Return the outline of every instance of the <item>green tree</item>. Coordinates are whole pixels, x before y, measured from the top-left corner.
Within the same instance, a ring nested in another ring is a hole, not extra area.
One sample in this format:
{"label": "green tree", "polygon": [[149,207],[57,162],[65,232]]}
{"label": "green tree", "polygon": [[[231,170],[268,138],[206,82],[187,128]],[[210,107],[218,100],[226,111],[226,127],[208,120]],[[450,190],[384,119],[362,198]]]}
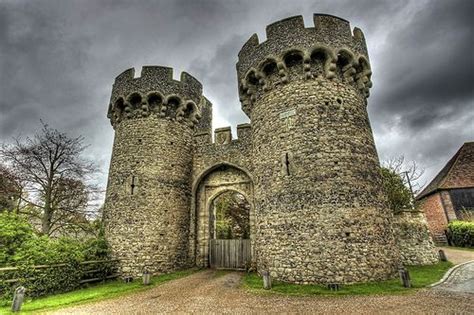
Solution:
{"label": "green tree", "polygon": [[21,188],[18,182],[12,173],[4,166],[0,164],[0,211],[14,212],[18,213],[19,208],[19,204],[21,192]]}
{"label": "green tree", "polygon": [[216,218],[215,217],[216,238],[220,239],[247,238],[249,237],[250,222],[249,221],[250,205],[242,194],[233,191],[229,191],[224,193],[215,199],[214,203]]}
{"label": "green tree", "polygon": [[413,209],[413,200],[412,195],[410,190],[404,183],[403,179],[398,173],[391,169],[382,166],[381,170],[383,181],[384,189],[387,196],[390,208],[395,212],[399,212],[404,210]]}
{"label": "green tree", "polygon": [[13,258],[20,249],[23,244],[34,237],[34,233],[32,227],[25,219],[14,213],[4,212],[0,212],[0,266],[9,264],[13,262]]}

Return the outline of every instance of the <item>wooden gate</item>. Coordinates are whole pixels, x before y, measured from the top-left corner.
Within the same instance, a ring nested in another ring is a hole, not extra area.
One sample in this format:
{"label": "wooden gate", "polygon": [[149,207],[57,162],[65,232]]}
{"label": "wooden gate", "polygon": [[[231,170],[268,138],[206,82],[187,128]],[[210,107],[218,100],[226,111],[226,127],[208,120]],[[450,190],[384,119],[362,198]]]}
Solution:
{"label": "wooden gate", "polygon": [[210,239],[210,255],[209,259],[211,268],[222,269],[244,269],[251,263],[251,246],[250,239]]}

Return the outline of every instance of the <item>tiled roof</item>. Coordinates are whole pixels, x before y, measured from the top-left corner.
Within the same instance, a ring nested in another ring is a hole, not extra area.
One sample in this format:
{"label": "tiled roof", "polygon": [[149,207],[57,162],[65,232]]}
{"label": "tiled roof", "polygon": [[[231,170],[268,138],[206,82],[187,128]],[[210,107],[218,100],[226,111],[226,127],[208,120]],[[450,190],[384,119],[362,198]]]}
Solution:
{"label": "tiled roof", "polygon": [[442,169],[417,197],[416,199],[420,199],[439,190],[445,189],[464,188],[474,187],[474,142],[466,142],[448,162]]}

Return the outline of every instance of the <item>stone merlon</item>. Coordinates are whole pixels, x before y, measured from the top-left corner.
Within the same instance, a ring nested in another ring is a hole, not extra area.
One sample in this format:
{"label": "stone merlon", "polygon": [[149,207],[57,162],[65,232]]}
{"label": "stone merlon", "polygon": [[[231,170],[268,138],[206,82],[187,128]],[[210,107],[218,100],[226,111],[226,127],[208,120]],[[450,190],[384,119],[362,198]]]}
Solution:
{"label": "stone merlon", "polygon": [[113,87],[111,100],[113,101],[120,96],[125,97],[131,93],[136,92],[147,93],[155,90],[164,95],[175,94],[179,95],[185,99],[193,100],[197,104],[198,104],[202,95],[202,85],[199,81],[189,74],[185,72],[181,73],[179,81],[173,79],[173,69],[169,67],[157,66],[143,66],[140,77],[134,78],[135,69],[133,68],[126,70],[116,77]]}
{"label": "stone merlon", "polygon": [[346,20],[335,16],[324,14],[314,14],[313,18],[314,22],[314,27],[305,27],[303,17],[299,16],[290,17],[273,23],[266,27],[266,41],[260,43],[257,35],[253,34],[250,38],[243,46],[238,55],[237,71],[240,79],[251,67],[255,67],[259,62],[269,56],[275,57],[288,49],[295,48],[306,50],[310,49],[319,45],[327,46],[335,50],[344,48],[352,51],[356,54],[362,55],[368,57],[366,44],[364,35],[360,29],[356,27],[351,33],[350,23]]}

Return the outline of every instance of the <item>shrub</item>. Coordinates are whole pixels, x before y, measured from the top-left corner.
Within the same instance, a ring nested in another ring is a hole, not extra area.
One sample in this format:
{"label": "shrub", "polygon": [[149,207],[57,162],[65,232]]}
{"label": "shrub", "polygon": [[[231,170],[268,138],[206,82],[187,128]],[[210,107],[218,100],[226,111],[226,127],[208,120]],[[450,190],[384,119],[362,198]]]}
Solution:
{"label": "shrub", "polygon": [[97,259],[102,260],[110,258],[110,248],[104,234],[104,230],[102,226],[98,226],[99,232],[97,237],[87,240],[84,246],[84,252],[85,260],[95,260]]}
{"label": "shrub", "polygon": [[448,236],[454,246],[467,247],[474,247],[474,221],[453,221],[448,224]]}
{"label": "shrub", "polygon": [[381,173],[383,180],[383,187],[385,192],[387,196],[390,209],[396,213],[407,209],[411,209],[412,205],[412,196],[410,190],[405,186],[402,177],[393,170],[387,168],[381,167]]}
{"label": "shrub", "polygon": [[26,241],[25,241],[17,251],[13,258],[15,265],[39,265],[65,263],[72,263],[84,261],[84,244],[77,240],[65,238],[52,239],[46,236],[36,236]]}
{"label": "shrub", "polygon": [[[30,224],[23,218],[14,214],[0,213],[0,267],[7,266],[13,266],[17,268],[5,268],[0,271],[0,300],[7,301],[11,299],[14,288],[20,285],[27,287],[29,297],[33,297],[72,290],[80,285],[80,280],[84,278],[92,278],[103,279],[115,271],[115,263],[93,263],[81,264],[86,260],[104,260],[109,258],[109,249],[102,230],[96,238],[84,241],[68,238],[51,238],[47,236],[39,236],[35,234]],[[14,279],[16,281],[5,281]]]}
{"label": "shrub", "polygon": [[0,213],[0,267],[13,264],[13,258],[23,243],[33,238],[34,234],[32,227],[25,219],[13,213],[9,213],[5,211]]}

